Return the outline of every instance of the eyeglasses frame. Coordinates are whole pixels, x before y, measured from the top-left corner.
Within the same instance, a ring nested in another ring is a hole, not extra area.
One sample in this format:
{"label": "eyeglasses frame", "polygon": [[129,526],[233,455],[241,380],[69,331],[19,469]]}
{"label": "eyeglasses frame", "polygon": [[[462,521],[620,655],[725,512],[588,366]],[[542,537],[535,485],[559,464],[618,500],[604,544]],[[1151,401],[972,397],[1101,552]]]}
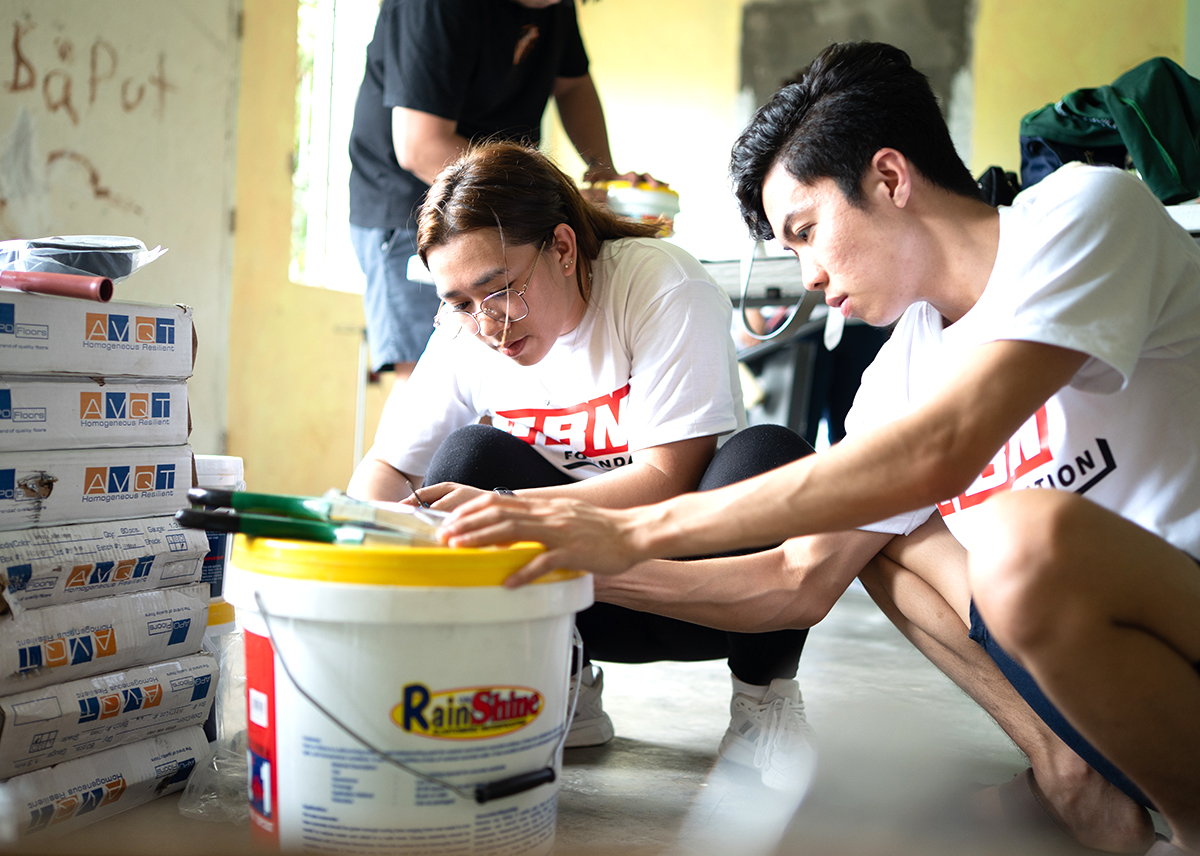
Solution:
{"label": "eyeglasses frame", "polygon": [[[491,293],[480,300],[480,309],[473,313],[462,310],[451,310],[447,313],[440,307],[433,320],[434,327],[440,327],[443,314],[464,316],[471,319],[474,326],[474,332],[470,335],[480,335],[482,328],[477,318],[478,314],[484,314],[491,320],[503,325],[507,325],[524,319],[529,313],[528,303],[524,299],[524,294],[531,282],[542,254],[549,241],[548,237],[540,246],[529,275],[519,290],[512,289],[510,285]],[[508,291],[513,291],[525,307],[525,313],[518,317],[507,317],[502,320],[490,314],[482,306],[489,300]],[[459,331],[468,330],[464,321],[459,320]]]}

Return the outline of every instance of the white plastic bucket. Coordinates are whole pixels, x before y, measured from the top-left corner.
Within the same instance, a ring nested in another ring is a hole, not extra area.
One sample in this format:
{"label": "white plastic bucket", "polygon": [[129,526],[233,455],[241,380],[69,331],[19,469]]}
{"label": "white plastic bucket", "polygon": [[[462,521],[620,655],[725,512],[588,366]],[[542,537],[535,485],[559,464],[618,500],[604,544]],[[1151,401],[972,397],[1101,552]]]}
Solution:
{"label": "white plastic bucket", "polygon": [[[542,549],[538,544],[486,550],[359,547],[252,538],[235,538],[225,595],[237,608],[245,635],[251,821],[257,838],[286,851],[305,849],[327,853],[546,854],[553,848],[561,751],[567,708],[573,614],[593,603],[591,576],[560,571],[533,585],[509,591],[498,583]],[[553,781],[480,804],[471,798],[476,787],[553,769]],[[347,732],[343,725],[399,763],[457,787],[459,794],[389,764]]]}

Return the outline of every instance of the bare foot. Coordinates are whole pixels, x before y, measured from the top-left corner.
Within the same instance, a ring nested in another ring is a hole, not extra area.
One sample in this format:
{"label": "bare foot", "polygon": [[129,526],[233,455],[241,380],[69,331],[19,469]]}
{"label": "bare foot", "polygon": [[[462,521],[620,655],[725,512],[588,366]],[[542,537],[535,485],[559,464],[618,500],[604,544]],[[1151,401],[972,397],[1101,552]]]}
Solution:
{"label": "bare foot", "polygon": [[1075,756],[1069,764],[1036,766],[1029,782],[1030,788],[1041,804],[1060,826],[1081,844],[1095,849],[1118,853],[1144,853],[1154,841],[1154,828],[1149,812],[1105,779],[1091,767]]}
{"label": "bare foot", "polygon": [[1076,783],[1068,790],[1060,786],[1056,792],[1057,800],[1052,800],[1034,778],[1032,770],[1026,770],[1009,782],[977,791],[970,799],[972,816],[995,832],[1060,845],[1068,852],[1074,846],[1115,853],[1144,853],[1154,839],[1149,813],[1097,774],[1094,781]]}

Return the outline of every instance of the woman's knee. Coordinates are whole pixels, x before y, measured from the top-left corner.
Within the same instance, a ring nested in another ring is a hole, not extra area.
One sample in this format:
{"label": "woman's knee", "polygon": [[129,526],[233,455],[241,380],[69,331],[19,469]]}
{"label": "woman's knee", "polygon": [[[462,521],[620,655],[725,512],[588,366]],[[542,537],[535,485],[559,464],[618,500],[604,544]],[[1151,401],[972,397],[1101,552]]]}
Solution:
{"label": "woman's knee", "polygon": [[439,446],[432,459],[425,477],[425,483],[454,482],[464,484],[474,484],[478,473],[490,469],[499,457],[512,453],[512,443],[526,444],[509,434],[491,426],[474,423],[459,428],[449,434]]}
{"label": "woman's knee", "polygon": [[747,427],[731,437],[716,453],[700,483],[699,490],[711,490],[756,476],[799,459],[814,452],[812,448],[803,438],[785,426],[770,424]]}

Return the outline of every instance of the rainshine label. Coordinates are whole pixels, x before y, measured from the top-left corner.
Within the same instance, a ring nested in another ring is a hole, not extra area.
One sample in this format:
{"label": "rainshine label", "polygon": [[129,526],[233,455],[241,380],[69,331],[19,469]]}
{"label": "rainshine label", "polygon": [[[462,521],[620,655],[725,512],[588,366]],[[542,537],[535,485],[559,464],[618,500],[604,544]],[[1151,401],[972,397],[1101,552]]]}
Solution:
{"label": "rainshine label", "polygon": [[410,683],[403,688],[401,702],[392,709],[392,719],[402,729],[413,734],[440,739],[470,739],[489,738],[514,732],[530,724],[540,715],[545,703],[542,694],[531,688],[512,686],[463,688],[433,692],[421,683]]}

